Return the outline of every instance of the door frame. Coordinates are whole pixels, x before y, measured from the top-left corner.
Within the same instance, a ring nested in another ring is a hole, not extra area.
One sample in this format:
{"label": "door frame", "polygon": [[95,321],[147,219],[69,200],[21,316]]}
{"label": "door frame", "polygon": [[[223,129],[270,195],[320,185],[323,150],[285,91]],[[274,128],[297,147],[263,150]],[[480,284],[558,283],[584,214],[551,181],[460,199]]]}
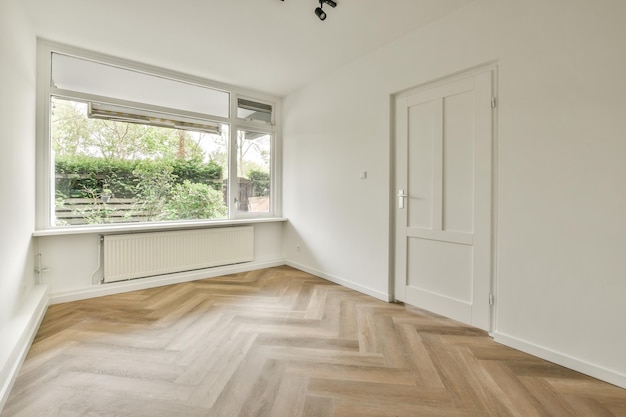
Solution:
{"label": "door frame", "polygon": [[404,299],[398,297],[398,283],[396,279],[396,213],[398,181],[396,174],[397,143],[396,120],[397,113],[396,104],[396,99],[403,96],[438,87],[454,81],[480,73],[488,71],[492,71],[492,107],[491,130],[492,134],[491,143],[492,148],[491,185],[491,245],[490,252],[491,258],[490,295],[489,334],[493,334],[497,328],[497,307],[498,303],[497,290],[498,264],[497,260],[498,250],[498,191],[499,187],[498,178],[499,174],[498,117],[499,103],[498,80],[498,66],[497,61],[491,61],[486,63],[463,70],[392,93],[390,97],[390,181],[389,199],[390,219],[389,226],[390,230],[389,241],[390,246],[389,278],[388,289],[390,302],[404,303]]}

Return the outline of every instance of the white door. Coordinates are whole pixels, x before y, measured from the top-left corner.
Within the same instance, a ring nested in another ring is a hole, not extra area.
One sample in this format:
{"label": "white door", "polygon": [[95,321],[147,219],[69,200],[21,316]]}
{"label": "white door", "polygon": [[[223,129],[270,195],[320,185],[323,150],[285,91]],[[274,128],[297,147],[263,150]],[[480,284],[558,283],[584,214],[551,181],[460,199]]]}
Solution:
{"label": "white door", "polygon": [[417,89],[397,96],[395,104],[395,164],[396,168],[395,227],[395,299],[490,331],[490,317],[492,250],[492,122],[494,102],[493,93],[493,69],[487,69],[431,86]]}

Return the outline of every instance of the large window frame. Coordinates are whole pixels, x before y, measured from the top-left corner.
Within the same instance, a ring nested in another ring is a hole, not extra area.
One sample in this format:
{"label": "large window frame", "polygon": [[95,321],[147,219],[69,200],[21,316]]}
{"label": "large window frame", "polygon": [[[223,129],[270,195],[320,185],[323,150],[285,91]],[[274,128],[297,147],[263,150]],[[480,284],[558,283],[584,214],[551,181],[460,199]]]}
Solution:
{"label": "large window frame", "polygon": [[[191,227],[195,225],[222,224],[229,221],[274,219],[280,217],[281,196],[280,177],[280,148],[279,123],[281,100],[276,97],[161,68],[40,39],[38,43],[37,114],[37,208],[36,231],[86,230],[95,229],[121,228],[119,224],[101,225],[57,226],[54,221],[55,209],[54,182],[55,174],[51,140],[51,97],[59,97],[64,99],[104,103],[117,106],[125,106],[157,112],[173,114],[178,117],[200,119],[212,123],[224,123],[229,125],[228,192],[228,218],[224,220],[199,219],[162,222],[146,222],[132,223],[132,227],[139,225],[144,229],[156,229],[164,227]],[[52,53],[57,53],[188,84],[219,90],[228,93],[230,98],[228,117],[200,114],[182,110],[168,108],[75,91],[59,89],[52,82]],[[270,203],[268,211],[243,213],[237,209],[236,198],[239,194],[239,187],[237,174],[237,134],[239,130],[253,131],[269,135],[271,139],[270,152]],[[238,105],[242,100],[255,102],[271,108],[271,121],[267,121],[241,118],[238,117]]]}

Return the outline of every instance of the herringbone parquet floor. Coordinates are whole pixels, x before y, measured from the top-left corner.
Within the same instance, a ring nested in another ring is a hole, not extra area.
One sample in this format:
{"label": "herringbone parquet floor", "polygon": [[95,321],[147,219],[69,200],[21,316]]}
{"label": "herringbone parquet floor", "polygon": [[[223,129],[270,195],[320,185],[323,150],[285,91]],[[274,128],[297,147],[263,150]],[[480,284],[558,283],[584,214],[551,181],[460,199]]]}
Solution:
{"label": "herringbone parquet floor", "polygon": [[355,417],[445,416],[449,417],[626,416],[626,391],[495,343],[484,332],[418,309],[388,304],[291,268],[280,267],[59,305],[50,306],[1,417],[71,416],[90,417],[194,417],[198,416]]}

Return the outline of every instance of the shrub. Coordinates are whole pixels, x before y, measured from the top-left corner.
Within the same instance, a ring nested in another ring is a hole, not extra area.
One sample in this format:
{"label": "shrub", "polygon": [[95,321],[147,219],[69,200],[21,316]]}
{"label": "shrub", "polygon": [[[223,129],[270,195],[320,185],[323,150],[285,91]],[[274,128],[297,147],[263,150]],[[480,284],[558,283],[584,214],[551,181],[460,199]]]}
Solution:
{"label": "shrub", "polygon": [[252,184],[253,188],[253,195],[258,197],[263,196],[269,196],[270,188],[270,178],[269,173],[257,170],[252,170],[248,172],[248,177]]}
{"label": "shrub", "polygon": [[137,160],[109,159],[86,156],[71,156],[67,157],[56,157],[55,165],[56,181],[56,197],[87,198],[92,194],[99,192],[104,188],[110,188],[115,196],[121,198],[135,198],[136,186],[143,181],[141,177],[143,172],[153,172],[157,170],[164,170],[169,172],[172,176],[171,182],[180,184],[187,180],[194,182],[208,184],[216,190],[221,190],[221,180],[223,173],[222,167],[213,161],[206,163],[198,159],[183,160],[185,159]]}
{"label": "shrub", "polygon": [[66,198],[91,199],[94,205],[72,211],[90,224],[107,223],[113,208],[102,204],[101,197],[105,188],[117,198],[128,198],[134,200],[133,208],[124,214],[124,221],[138,221],[133,219],[140,217],[149,221],[215,218],[226,218],[228,210],[224,202],[224,194],[222,190],[222,167],[213,161],[206,163],[199,159],[119,160],[82,156],[56,157],[56,189],[55,202],[58,209],[64,206]]}
{"label": "shrub", "polygon": [[201,183],[193,183],[186,179],[182,184],[177,184],[172,187],[165,209],[165,220],[172,220],[197,219],[222,218],[227,216],[228,212],[227,208],[223,201],[223,194],[219,191],[213,189],[209,186]]}

